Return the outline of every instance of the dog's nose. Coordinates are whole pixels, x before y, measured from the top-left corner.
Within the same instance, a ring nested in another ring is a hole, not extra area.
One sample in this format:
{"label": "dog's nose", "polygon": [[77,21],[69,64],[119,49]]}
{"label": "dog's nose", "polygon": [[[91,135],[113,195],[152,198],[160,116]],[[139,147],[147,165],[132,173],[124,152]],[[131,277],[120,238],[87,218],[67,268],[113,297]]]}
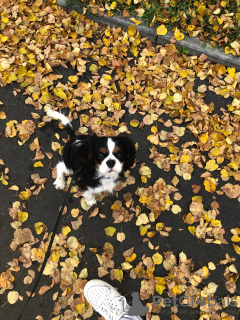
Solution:
{"label": "dog's nose", "polygon": [[115,160],[108,160],[106,163],[109,168],[112,169],[113,168],[115,164]]}

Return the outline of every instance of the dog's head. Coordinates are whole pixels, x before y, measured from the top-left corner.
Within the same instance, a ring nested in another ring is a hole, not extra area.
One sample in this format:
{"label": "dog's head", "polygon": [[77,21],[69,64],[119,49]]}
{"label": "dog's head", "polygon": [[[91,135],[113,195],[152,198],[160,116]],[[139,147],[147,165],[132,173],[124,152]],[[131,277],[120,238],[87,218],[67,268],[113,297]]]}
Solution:
{"label": "dog's head", "polygon": [[98,177],[104,176],[107,177],[112,177],[117,176],[124,171],[128,170],[134,163],[135,159],[135,148],[133,143],[130,138],[126,137],[101,137],[93,136],[85,141],[87,148],[83,155],[85,158],[85,166],[95,166]]}

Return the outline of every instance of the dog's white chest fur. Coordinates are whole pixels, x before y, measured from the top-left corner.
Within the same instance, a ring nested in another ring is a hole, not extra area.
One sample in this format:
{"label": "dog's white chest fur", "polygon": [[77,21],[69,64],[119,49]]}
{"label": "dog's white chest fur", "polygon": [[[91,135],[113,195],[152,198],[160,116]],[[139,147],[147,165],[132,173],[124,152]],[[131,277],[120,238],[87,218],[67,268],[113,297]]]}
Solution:
{"label": "dog's white chest fur", "polygon": [[110,178],[103,178],[100,180],[100,184],[98,187],[94,188],[88,188],[83,194],[85,201],[88,205],[92,205],[96,203],[95,196],[95,194],[98,194],[108,190],[109,194],[113,192],[116,185],[117,185],[117,181],[116,177],[112,177]]}
{"label": "dog's white chest fur", "polygon": [[101,186],[95,189],[101,188],[100,189],[102,190],[98,192],[96,193],[99,193],[105,191],[107,191],[111,193],[113,192],[115,187],[117,183],[116,182],[116,178],[105,178],[101,179]]}

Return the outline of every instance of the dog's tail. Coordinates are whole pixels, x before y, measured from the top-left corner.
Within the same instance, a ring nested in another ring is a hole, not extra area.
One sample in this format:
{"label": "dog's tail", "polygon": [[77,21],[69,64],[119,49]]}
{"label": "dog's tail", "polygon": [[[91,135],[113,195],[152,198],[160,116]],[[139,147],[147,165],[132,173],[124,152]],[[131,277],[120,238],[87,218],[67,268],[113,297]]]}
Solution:
{"label": "dog's tail", "polygon": [[46,111],[47,115],[51,117],[52,118],[60,120],[62,125],[63,125],[65,129],[71,138],[75,136],[75,134],[72,126],[70,122],[67,118],[67,117],[62,114],[62,113],[55,111],[54,111],[51,109],[47,109]]}

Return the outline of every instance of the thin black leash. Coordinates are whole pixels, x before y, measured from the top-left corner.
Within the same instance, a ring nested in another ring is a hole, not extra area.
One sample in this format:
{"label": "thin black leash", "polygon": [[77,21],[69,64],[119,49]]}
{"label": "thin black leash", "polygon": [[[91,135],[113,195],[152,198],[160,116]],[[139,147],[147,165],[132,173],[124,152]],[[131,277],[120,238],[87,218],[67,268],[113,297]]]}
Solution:
{"label": "thin black leash", "polygon": [[78,172],[73,175],[67,192],[64,199],[55,224],[50,241],[48,247],[43,263],[40,270],[37,278],[34,285],[30,295],[19,317],[18,316],[18,320],[20,320],[29,302],[39,283],[41,278],[47,262],[50,255],[51,250],[52,246],[55,236],[58,227],[61,219],[64,208],[69,197],[71,188],[75,180],[76,176]]}

